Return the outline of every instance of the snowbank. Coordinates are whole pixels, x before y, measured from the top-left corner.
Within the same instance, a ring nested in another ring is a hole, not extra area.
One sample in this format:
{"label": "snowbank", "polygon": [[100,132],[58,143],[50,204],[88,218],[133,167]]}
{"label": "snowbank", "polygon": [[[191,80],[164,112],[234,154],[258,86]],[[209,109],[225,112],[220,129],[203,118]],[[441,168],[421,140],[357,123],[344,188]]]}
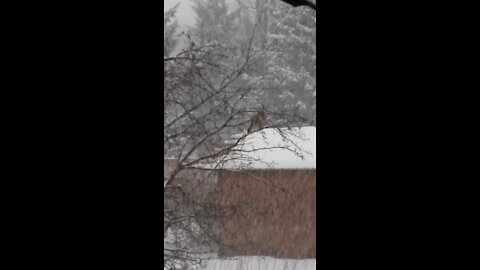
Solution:
{"label": "snowbank", "polygon": [[288,259],[279,259],[270,257],[252,256],[246,257],[236,257],[225,259],[211,259],[206,262],[206,268],[203,270],[227,270],[225,269],[234,270],[302,270],[312,270],[316,269],[316,259],[306,259],[302,260]]}
{"label": "snowbank", "polygon": [[265,129],[248,135],[242,143],[236,148],[230,158],[231,160],[225,163],[224,168],[233,169],[245,168],[262,169],[299,169],[301,168],[316,169],[316,127],[301,127],[303,128],[283,129]]}

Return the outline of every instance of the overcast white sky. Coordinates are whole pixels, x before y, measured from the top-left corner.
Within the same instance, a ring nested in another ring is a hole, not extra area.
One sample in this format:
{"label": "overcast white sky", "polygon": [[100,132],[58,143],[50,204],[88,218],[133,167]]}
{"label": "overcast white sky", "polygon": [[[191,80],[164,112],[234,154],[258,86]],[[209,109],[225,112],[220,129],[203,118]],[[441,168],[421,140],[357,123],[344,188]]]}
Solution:
{"label": "overcast white sky", "polygon": [[[164,0],[164,12],[170,9],[176,5],[179,4],[176,15],[177,20],[179,25],[178,30],[177,28],[178,33],[184,31],[188,31],[188,27],[193,27],[195,23],[196,17],[191,7],[193,2],[199,0]],[[185,37],[179,39],[180,43],[179,44],[172,54],[178,53],[181,48],[185,46],[186,42]],[[227,0],[226,2],[231,4],[235,0]],[[229,7],[233,7],[236,5],[232,5]]]}
{"label": "overcast white sky", "polygon": [[164,0],[164,11],[165,11],[173,7],[178,3],[180,3],[177,12],[178,23],[182,26],[193,26],[195,21],[195,17],[193,12],[191,8],[191,0]]}
{"label": "overcast white sky", "polygon": [[[164,0],[164,11],[165,11],[175,6],[176,4],[180,3],[179,8],[178,6],[177,14],[178,22],[180,26],[193,26],[195,22],[195,15],[192,9],[191,10],[191,6],[194,0]],[[230,4],[230,8],[234,7],[235,6],[234,1],[230,0],[226,0],[227,4]]]}

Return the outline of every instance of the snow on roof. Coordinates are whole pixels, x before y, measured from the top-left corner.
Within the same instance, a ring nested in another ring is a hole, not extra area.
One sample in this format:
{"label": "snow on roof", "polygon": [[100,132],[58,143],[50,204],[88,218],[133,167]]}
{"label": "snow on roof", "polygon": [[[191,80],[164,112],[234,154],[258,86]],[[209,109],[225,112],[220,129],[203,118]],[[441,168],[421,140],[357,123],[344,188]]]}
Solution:
{"label": "snow on roof", "polygon": [[308,127],[294,128],[290,129],[284,128],[279,129],[275,128],[268,128],[251,134],[246,137],[243,142],[236,147],[223,167],[230,169],[316,169],[316,127]]}

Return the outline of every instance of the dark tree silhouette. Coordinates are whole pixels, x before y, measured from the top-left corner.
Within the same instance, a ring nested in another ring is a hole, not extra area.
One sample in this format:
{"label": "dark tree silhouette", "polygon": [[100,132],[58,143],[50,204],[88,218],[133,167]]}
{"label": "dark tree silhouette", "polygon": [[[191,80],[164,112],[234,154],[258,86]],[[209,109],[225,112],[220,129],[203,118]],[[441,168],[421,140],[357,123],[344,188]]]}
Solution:
{"label": "dark tree silhouette", "polygon": [[316,10],[316,4],[313,3],[309,1],[305,0],[280,0],[291,5],[295,7],[300,6],[308,6],[315,10]]}

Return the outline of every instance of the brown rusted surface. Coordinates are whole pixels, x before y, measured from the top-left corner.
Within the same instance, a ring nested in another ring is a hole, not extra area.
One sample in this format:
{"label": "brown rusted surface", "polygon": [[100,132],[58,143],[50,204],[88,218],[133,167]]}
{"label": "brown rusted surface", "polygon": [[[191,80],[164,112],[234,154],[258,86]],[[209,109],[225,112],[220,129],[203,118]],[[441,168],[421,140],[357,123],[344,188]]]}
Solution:
{"label": "brown rusted surface", "polygon": [[218,178],[218,191],[217,196],[218,202],[228,210],[220,222],[220,256],[245,256],[260,255],[287,258],[316,258],[316,170],[258,170],[239,172],[221,171]]}

